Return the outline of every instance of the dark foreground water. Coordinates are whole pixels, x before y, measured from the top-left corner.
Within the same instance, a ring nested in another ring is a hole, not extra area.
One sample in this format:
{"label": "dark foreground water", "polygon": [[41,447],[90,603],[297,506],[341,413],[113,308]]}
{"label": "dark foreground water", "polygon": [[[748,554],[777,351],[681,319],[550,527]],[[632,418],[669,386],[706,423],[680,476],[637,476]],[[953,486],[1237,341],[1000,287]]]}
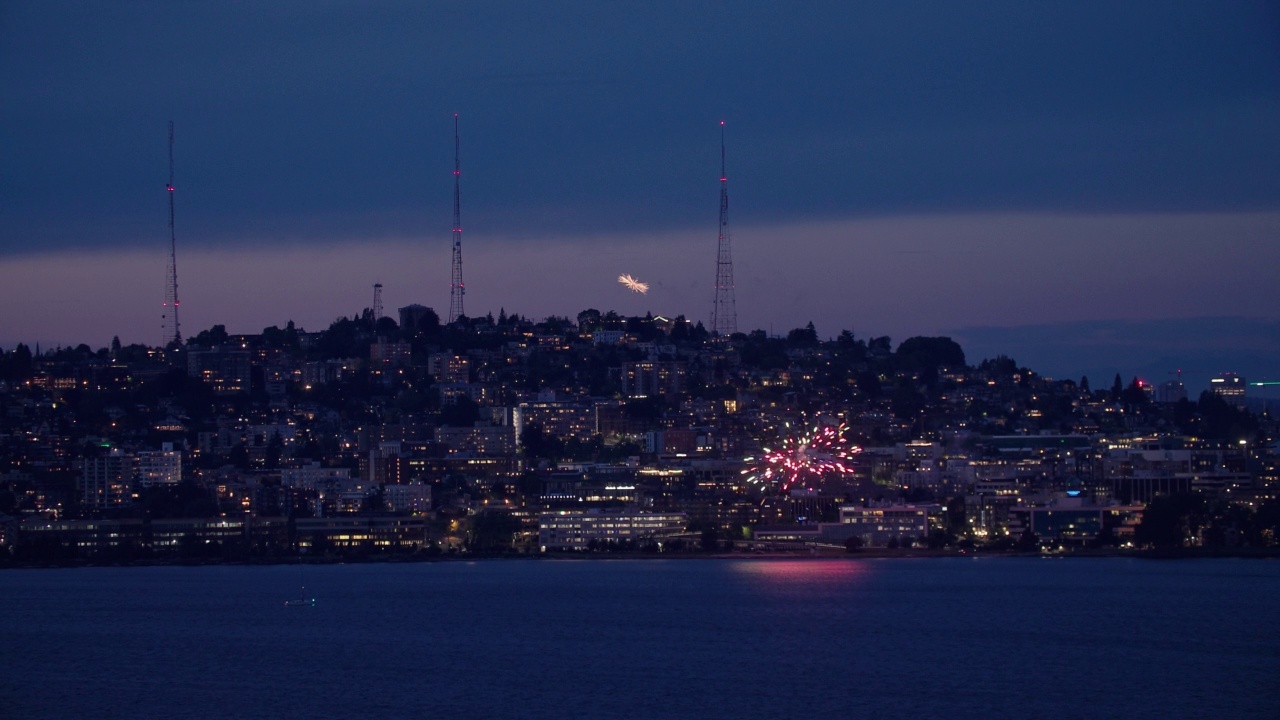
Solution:
{"label": "dark foreground water", "polygon": [[[381,565],[23,570],[0,572],[0,718],[1032,718],[1280,718],[1280,563],[1264,561],[1041,560],[992,558],[915,560],[531,561]],[[318,599],[316,607],[285,607],[303,580]]]}

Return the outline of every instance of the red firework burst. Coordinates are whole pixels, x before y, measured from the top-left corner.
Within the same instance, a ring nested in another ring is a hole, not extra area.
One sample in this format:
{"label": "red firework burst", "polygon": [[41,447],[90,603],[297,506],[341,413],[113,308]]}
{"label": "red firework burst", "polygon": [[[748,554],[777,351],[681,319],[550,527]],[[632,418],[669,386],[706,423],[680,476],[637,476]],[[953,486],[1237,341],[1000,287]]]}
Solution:
{"label": "red firework burst", "polygon": [[794,487],[817,482],[830,474],[851,474],[854,470],[847,462],[862,449],[847,442],[844,436],[847,427],[844,423],[837,426],[816,424],[811,427],[803,421],[797,431],[787,422],[777,447],[765,447],[761,456],[745,458],[754,465],[742,471],[750,483],[775,486],[784,493]]}

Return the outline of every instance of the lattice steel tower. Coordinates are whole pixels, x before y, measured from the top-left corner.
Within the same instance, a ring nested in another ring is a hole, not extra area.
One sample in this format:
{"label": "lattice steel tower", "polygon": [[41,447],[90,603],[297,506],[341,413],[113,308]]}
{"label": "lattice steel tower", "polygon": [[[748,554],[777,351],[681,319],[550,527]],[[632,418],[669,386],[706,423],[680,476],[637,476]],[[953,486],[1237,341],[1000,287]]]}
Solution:
{"label": "lattice steel tower", "polygon": [[736,311],[730,234],[728,227],[728,205],[727,178],[725,166],[724,121],[721,121],[721,160],[719,226],[718,251],[714,303],[711,321],[711,332],[724,338],[737,332]]}
{"label": "lattice steel tower", "polygon": [[176,264],[176,246],[174,197],[175,193],[174,182],[174,157],[173,153],[174,137],[174,123],[170,120],[168,124],[169,138],[169,180],[167,187],[169,202],[169,224],[171,244],[170,262],[166,279],[166,294],[162,319],[163,344],[167,346],[173,343],[181,343],[178,290]]}
{"label": "lattice steel tower", "polygon": [[460,147],[458,125],[458,116],[455,112],[455,153],[453,217],[452,272],[451,280],[450,303],[448,322],[452,323],[465,314],[464,309],[465,286],[462,277],[462,230],[460,216]]}

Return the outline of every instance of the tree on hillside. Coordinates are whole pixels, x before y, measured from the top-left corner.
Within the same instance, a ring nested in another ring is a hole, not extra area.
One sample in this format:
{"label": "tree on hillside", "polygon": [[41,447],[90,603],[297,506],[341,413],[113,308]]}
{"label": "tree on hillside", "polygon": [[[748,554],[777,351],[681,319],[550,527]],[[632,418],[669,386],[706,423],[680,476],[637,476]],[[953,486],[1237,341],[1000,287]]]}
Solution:
{"label": "tree on hillside", "polygon": [[787,337],[787,345],[794,348],[811,347],[817,346],[818,340],[814,324],[810,321],[804,328],[797,328],[790,331]]}
{"label": "tree on hillside", "polygon": [[1010,378],[1018,372],[1017,362],[1013,359],[1003,355],[1000,355],[994,358],[985,359],[978,365],[978,370],[985,372],[997,377],[1003,377]]}
{"label": "tree on hillside", "polygon": [[269,348],[295,350],[299,345],[299,332],[293,321],[289,321],[283,330],[276,326],[272,326],[262,329],[261,338],[263,347]]}
{"label": "tree on hillside", "polygon": [[397,322],[392,318],[387,316],[383,316],[376,321],[374,325],[374,332],[376,336],[390,338],[394,338],[399,336],[399,327]]}
{"label": "tree on hillside", "polygon": [[1141,522],[1135,532],[1135,542],[1140,546],[1170,549],[1183,547],[1192,539],[1197,537],[1206,520],[1207,504],[1204,496],[1194,493],[1180,493],[1171,495],[1161,495],[1154,498],[1144,509]]}
{"label": "tree on hillside", "polygon": [[920,370],[928,368],[947,367],[965,367],[965,355],[960,345],[948,337],[911,337],[901,343],[895,355],[900,368],[908,370]]}
{"label": "tree on hillside", "polygon": [[1150,399],[1147,394],[1141,381],[1136,376],[1121,394],[1120,399],[1123,405],[1129,410],[1142,409],[1150,406]]}
{"label": "tree on hillside", "polygon": [[188,345],[194,345],[209,348],[227,344],[229,341],[229,336],[224,325],[218,324],[213,326],[209,329],[201,332],[188,340]]}
{"label": "tree on hillside", "polygon": [[892,353],[891,340],[889,336],[874,337],[867,343],[867,349],[868,355],[875,357],[889,357]]}
{"label": "tree on hillside", "polygon": [[442,407],[440,413],[440,423],[445,426],[460,427],[472,427],[480,417],[479,407],[469,397],[462,395]]}
{"label": "tree on hillside", "polygon": [[24,380],[30,377],[33,371],[33,356],[29,347],[19,342],[13,350],[6,353],[0,350],[0,379],[11,381],[17,381]]}
{"label": "tree on hillside", "polygon": [[1250,438],[1257,433],[1258,426],[1257,419],[1246,410],[1233,406],[1218,394],[1210,391],[1203,391],[1195,408],[1201,420],[1203,436],[1210,438],[1233,441]]}

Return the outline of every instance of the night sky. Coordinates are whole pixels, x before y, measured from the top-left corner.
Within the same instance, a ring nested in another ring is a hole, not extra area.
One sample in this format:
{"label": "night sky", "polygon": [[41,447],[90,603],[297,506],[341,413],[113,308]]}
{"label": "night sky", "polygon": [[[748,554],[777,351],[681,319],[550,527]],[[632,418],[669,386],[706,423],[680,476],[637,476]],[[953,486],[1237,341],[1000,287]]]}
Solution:
{"label": "night sky", "polygon": [[[312,331],[370,305],[375,281],[389,309],[415,301],[448,311],[454,113],[461,115],[464,270],[468,314],[574,315],[584,308],[709,318],[715,274],[720,120],[725,122],[739,328],[783,332],[812,321],[823,338],[848,328],[860,337],[947,334],[961,342],[973,362],[1001,352],[1051,376],[1139,374],[1157,382],[1181,367],[1193,383],[1224,369],[1280,380],[1280,4],[1258,2],[820,2],[332,3],[270,2],[0,3],[0,344],[158,343],[167,257],[167,121],[176,124],[178,269],[185,335],[221,322],[232,332],[253,332],[291,320]],[[632,295],[614,281],[623,272],[651,284],[648,296]]]}

